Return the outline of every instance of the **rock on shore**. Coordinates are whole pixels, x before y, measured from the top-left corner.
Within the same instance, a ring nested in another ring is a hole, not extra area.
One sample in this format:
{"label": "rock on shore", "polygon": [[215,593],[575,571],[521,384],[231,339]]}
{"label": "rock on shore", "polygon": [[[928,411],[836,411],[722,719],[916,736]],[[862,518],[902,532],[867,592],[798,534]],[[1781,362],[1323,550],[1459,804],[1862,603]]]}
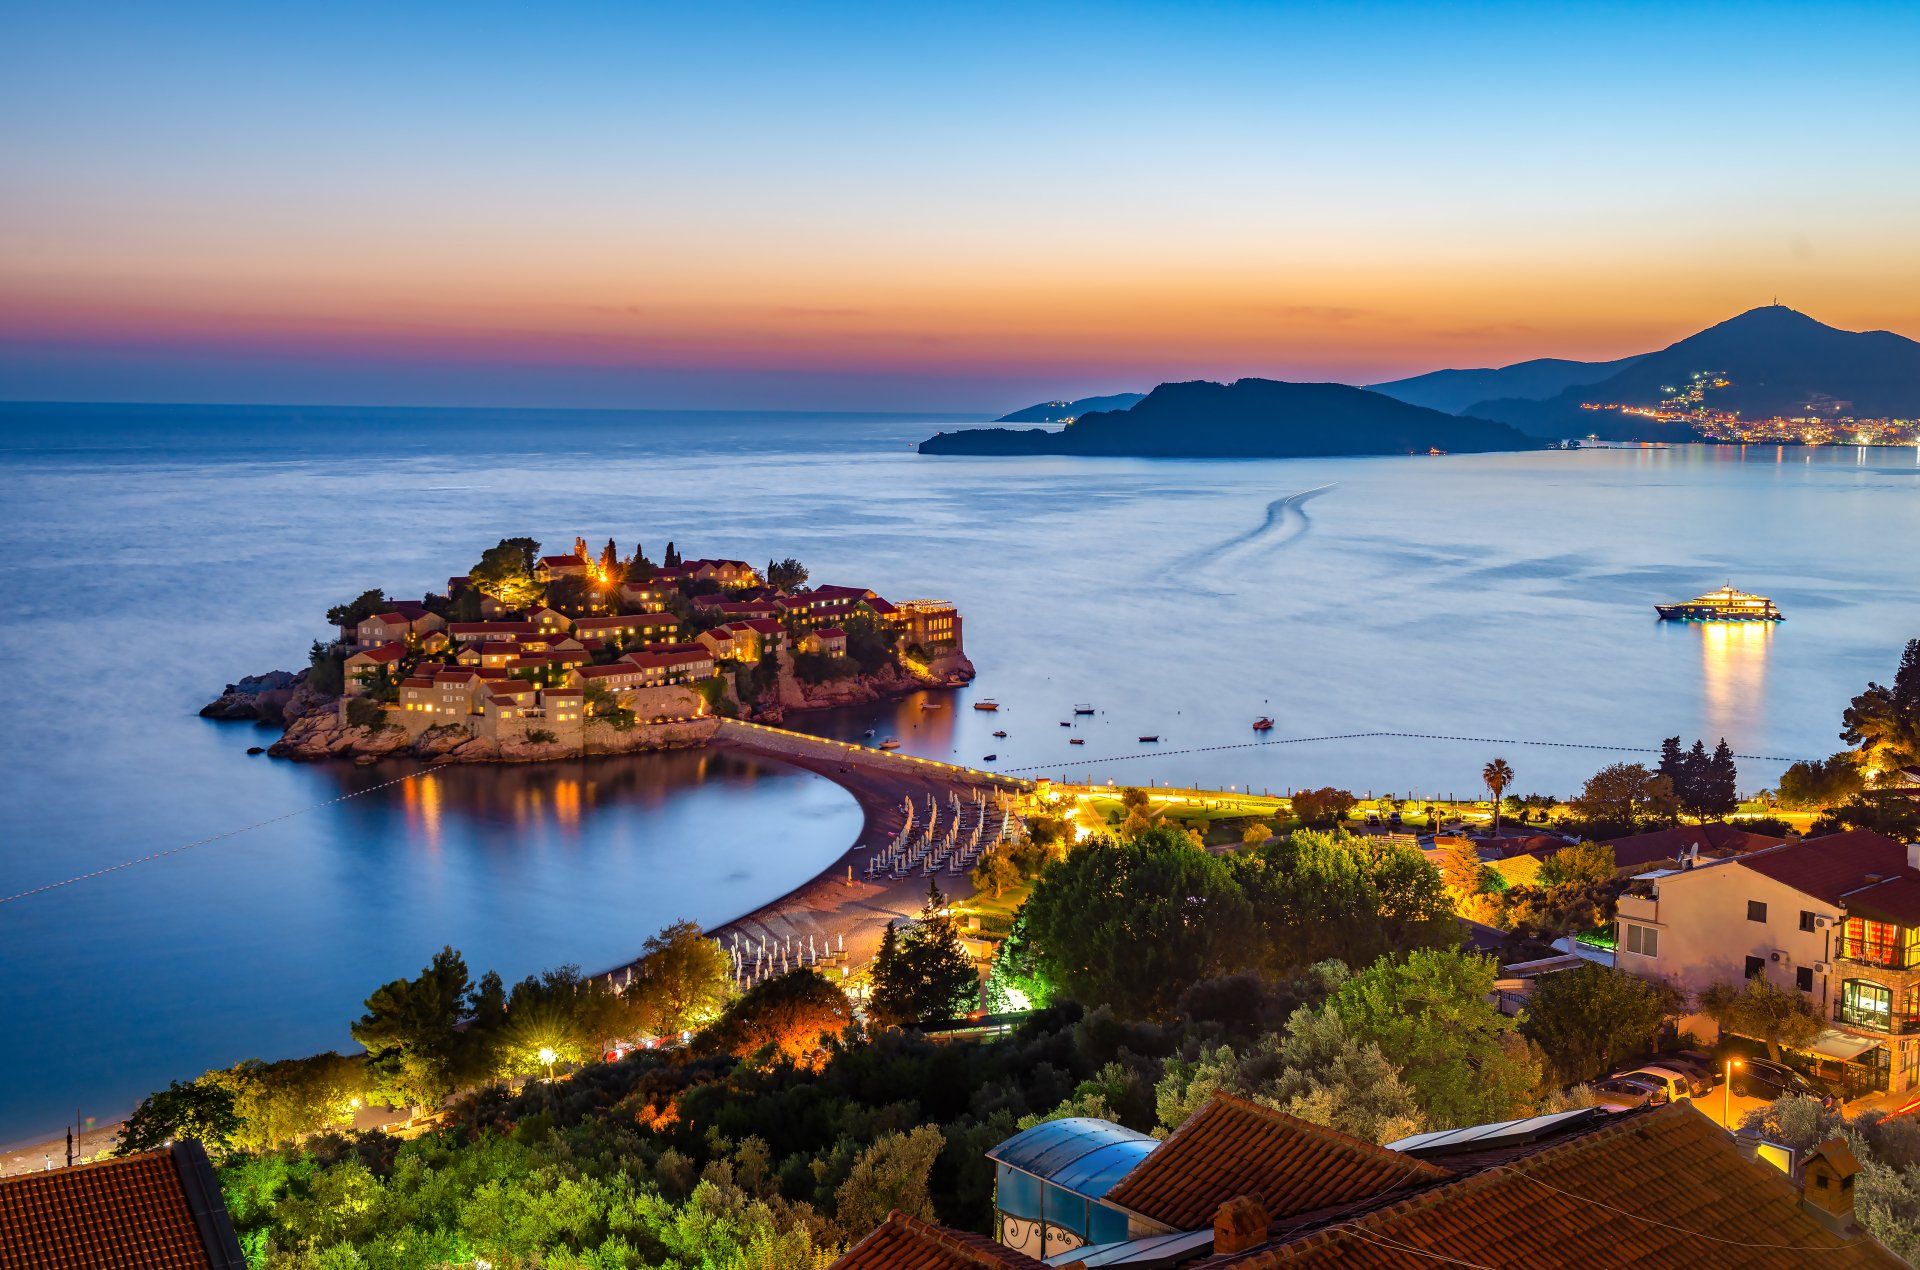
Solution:
{"label": "rock on shore", "polygon": [[[393,757],[442,762],[531,762],[580,757],[582,747],[574,741],[538,744],[512,740],[498,742],[473,736],[466,726],[435,727],[413,738],[400,727],[371,728],[348,725],[339,718],[338,698],[308,688],[306,672],[273,671],[229,684],[220,697],[199,711],[204,717],[227,720],[253,720],[284,725],[284,734],[266,750],[271,756],[307,760],[338,758],[367,763]],[[772,699],[745,714],[758,721],[777,725],[790,713],[869,703],[930,688],[957,687],[972,680],[976,670],[963,653],[951,653],[935,659],[921,674],[899,666],[880,673],[806,685],[795,678],[785,657]],[[630,753],[704,746],[718,725],[716,719],[704,718],[676,724],[640,725],[622,733],[602,724],[590,726],[585,753],[592,755]],[[688,712],[698,709],[694,693],[686,689]]]}
{"label": "rock on shore", "polygon": [[219,697],[198,712],[203,717],[221,720],[253,720],[274,723],[290,721],[318,711],[332,708],[335,698],[309,689],[307,685],[308,672],[304,670],[297,673],[278,670],[248,677],[227,685]]}
{"label": "rock on shore", "polygon": [[890,667],[881,673],[813,683],[798,680],[784,662],[772,702],[762,702],[751,716],[759,721],[777,725],[786,714],[870,703],[930,688],[957,687],[973,680],[975,668],[962,653],[944,655],[928,666],[926,675],[917,675],[903,667]]}
{"label": "rock on shore", "polygon": [[642,724],[623,732],[604,725],[591,726],[584,746],[570,742],[534,743],[516,740],[495,741],[472,736],[466,728],[452,725],[433,728],[412,739],[399,727],[366,728],[343,723],[332,713],[314,713],[293,721],[268,751],[271,756],[308,760],[350,758],[359,761],[399,758],[458,763],[506,763],[535,762],[598,755],[703,747],[717,727],[717,720],[710,717],[669,724]]}

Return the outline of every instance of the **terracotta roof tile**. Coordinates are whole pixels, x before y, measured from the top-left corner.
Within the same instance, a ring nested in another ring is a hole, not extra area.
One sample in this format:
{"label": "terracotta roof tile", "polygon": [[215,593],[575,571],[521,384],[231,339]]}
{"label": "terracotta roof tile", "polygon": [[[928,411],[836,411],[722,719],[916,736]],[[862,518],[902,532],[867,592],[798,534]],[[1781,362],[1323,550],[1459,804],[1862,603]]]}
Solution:
{"label": "terracotta roof tile", "polygon": [[1614,848],[1617,868],[1638,868],[1664,860],[1679,859],[1689,848],[1696,847],[1703,856],[1734,856],[1784,844],[1787,839],[1754,833],[1723,824],[1711,823],[1697,826],[1682,826],[1614,839],[1603,844]]}
{"label": "terracotta roof tile", "polygon": [[1244,1253],[1206,1260],[1204,1266],[1257,1270],[1298,1265],[1393,1268],[1450,1264],[1678,1270],[1719,1267],[1895,1267],[1904,1264],[1864,1234],[1848,1239],[1828,1231],[1802,1208],[1797,1187],[1778,1170],[1743,1157],[1731,1138],[1690,1106],[1683,1103],[1614,1117],[1597,1129],[1564,1138],[1458,1180],[1431,1185],[1410,1197],[1356,1216],[1350,1210],[1305,1229],[1278,1222],[1272,1242]]}
{"label": "terracotta roof tile", "polygon": [[1830,903],[1839,903],[1846,894],[1875,881],[1907,874],[1907,847],[1897,840],[1864,829],[1828,835],[1740,857],[1738,865]]}
{"label": "terracotta roof tile", "polygon": [[1364,1142],[1237,1097],[1218,1094],[1106,1195],[1107,1202],[1181,1231],[1209,1225],[1219,1205],[1244,1194],[1259,1197],[1271,1218],[1296,1215],[1453,1176],[1435,1165]]}
{"label": "terracotta roof tile", "polygon": [[198,1143],[184,1141],[170,1148],[66,1169],[27,1174],[0,1180],[0,1266],[62,1270],[238,1270],[245,1265],[208,1162]]}
{"label": "terracotta roof tile", "polygon": [[1046,1270],[1045,1263],[994,1242],[982,1236],[949,1230],[894,1210],[884,1223],[868,1234],[831,1265],[830,1270]]}

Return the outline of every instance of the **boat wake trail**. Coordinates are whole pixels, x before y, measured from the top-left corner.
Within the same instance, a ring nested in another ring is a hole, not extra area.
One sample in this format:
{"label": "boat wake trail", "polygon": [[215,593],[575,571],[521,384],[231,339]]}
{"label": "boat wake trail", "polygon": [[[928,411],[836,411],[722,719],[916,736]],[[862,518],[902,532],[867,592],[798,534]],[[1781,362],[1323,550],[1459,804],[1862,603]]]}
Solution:
{"label": "boat wake trail", "polygon": [[1274,551],[1296,541],[1308,531],[1312,524],[1303,508],[1307,502],[1334,488],[1332,483],[1275,499],[1267,505],[1265,517],[1260,524],[1243,533],[1192,553],[1174,563],[1169,571],[1185,573],[1218,563],[1229,556],[1256,545]]}

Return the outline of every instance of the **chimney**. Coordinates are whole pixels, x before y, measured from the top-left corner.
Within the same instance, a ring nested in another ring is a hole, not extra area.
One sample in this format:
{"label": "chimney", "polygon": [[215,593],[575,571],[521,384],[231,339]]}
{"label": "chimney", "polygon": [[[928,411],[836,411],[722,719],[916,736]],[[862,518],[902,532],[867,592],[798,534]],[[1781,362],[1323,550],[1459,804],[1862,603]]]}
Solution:
{"label": "chimney", "polygon": [[1217,1209],[1213,1221],[1213,1256],[1221,1256],[1241,1253],[1264,1244],[1267,1239],[1268,1219],[1264,1204],[1256,1196],[1239,1196],[1224,1203]]}
{"label": "chimney", "polygon": [[1854,1216],[1855,1180],[1862,1168],[1845,1141],[1837,1137],[1812,1149],[1801,1164],[1802,1206],[1823,1225],[1837,1234],[1850,1235],[1858,1231]]}
{"label": "chimney", "polygon": [[1907,864],[1910,869],[1920,870],[1920,842],[1908,843],[1906,849]]}

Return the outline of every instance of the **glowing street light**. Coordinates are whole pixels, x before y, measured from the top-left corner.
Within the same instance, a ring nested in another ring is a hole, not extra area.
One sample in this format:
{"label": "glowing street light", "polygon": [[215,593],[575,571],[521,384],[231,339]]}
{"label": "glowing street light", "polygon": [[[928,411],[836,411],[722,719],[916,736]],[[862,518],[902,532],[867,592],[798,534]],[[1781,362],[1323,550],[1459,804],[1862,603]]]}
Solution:
{"label": "glowing street light", "polygon": [[547,1068],[547,1079],[550,1084],[554,1076],[553,1068],[558,1056],[555,1050],[550,1047],[544,1046],[539,1049],[537,1055],[538,1061]]}
{"label": "glowing street light", "polygon": [[1723,1079],[1723,1127],[1731,1131],[1730,1118],[1730,1091],[1732,1070],[1743,1065],[1740,1059],[1727,1059]]}

